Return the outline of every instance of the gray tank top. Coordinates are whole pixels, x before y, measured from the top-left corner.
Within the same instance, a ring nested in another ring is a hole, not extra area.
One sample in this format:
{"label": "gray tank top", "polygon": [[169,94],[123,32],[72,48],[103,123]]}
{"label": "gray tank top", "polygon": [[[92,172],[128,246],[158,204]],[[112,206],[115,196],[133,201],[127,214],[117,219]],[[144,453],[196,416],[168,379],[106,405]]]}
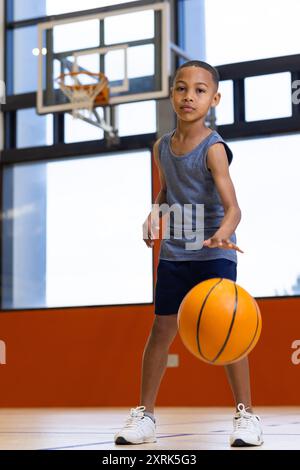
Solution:
{"label": "gray tank top", "polygon": [[[183,156],[176,156],[171,149],[171,138],[175,130],[162,136],[159,146],[159,157],[166,181],[167,188],[166,197],[168,206],[178,205],[183,209],[183,204],[192,204],[192,214],[191,218],[193,230],[196,229],[196,204],[204,204],[204,239],[208,238],[214,234],[219,227],[224,216],[224,209],[212,176],[206,165],[206,158],[209,147],[216,143],[223,143],[227,154],[229,166],[233,157],[232,152],[219,134],[214,130],[191,151]],[[191,260],[208,260],[220,258],[225,258],[237,262],[237,255],[235,250],[226,250],[219,248],[210,248],[201,246],[197,249],[186,249],[186,243],[193,241],[189,233],[187,238],[182,230],[180,239],[174,236],[174,215],[170,212],[170,231],[169,238],[161,240],[159,259],[180,261]],[[234,232],[230,238],[232,242],[236,244],[236,235]]]}

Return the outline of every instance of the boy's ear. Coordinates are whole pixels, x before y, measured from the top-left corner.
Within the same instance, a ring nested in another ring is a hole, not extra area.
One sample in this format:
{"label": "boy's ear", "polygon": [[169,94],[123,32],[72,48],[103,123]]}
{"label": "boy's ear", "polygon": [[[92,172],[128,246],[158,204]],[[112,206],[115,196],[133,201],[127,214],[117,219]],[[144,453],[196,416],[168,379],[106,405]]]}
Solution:
{"label": "boy's ear", "polygon": [[214,95],[211,105],[211,107],[216,107],[219,103],[221,98],[221,94],[218,92]]}
{"label": "boy's ear", "polygon": [[174,87],[172,87],[174,86],[170,87],[169,98],[172,98],[173,94]]}

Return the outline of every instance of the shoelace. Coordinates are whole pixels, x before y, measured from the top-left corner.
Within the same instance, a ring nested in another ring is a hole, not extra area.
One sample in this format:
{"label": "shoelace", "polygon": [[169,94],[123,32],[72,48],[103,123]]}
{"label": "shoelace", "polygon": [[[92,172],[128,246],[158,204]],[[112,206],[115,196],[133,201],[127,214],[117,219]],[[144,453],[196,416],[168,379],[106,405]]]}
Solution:
{"label": "shoelace", "polygon": [[234,420],[234,423],[235,429],[239,430],[241,429],[248,430],[253,429],[254,425],[253,418],[256,416],[252,414],[247,412],[245,406],[241,403],[237,405],[238,412]]}
{"label": "shoelace", "polygon": [[130,412],[130,417],[126,420],[124,428],[131,428],[139,424],[139,422],[144,416],[145,407],[143,406],[138,406],[140,407],[132,408]]}

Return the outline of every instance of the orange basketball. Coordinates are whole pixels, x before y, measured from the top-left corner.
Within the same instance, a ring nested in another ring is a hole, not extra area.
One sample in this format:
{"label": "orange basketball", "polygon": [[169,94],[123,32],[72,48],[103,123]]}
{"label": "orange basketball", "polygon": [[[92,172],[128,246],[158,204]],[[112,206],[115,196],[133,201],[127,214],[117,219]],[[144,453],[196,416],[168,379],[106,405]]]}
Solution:
{"label": "orange basketball", "polygon": [[178,315],[178,327],[180,336],[184,344],[190,352],[200,359],[211,364],[224,365],[238,361],[247,355],[255,346],[260,336],[262,325],[260,310],[254,298],[244,289],[231,280],[219,278],[213,278],[200,283],[190,290],[180,304]]}

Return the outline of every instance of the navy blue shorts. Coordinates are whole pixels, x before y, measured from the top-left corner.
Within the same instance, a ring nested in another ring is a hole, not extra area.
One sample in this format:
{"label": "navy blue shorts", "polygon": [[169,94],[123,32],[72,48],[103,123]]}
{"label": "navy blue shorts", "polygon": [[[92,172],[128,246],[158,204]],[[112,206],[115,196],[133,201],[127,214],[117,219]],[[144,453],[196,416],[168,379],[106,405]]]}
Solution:
{"label": "navy blue shorts", "polygon": [[224,258],[208,260],[201,261],[197,260],[187,261],[172,261],[160,259],[157,270],[157,279],[155,289],[155,315],[166,315],[177,314],[181,302],[185,296],[194,286],[203,281],[212,278],[226,278],[235,282],[237,275],[237,266],[235,262]]}

